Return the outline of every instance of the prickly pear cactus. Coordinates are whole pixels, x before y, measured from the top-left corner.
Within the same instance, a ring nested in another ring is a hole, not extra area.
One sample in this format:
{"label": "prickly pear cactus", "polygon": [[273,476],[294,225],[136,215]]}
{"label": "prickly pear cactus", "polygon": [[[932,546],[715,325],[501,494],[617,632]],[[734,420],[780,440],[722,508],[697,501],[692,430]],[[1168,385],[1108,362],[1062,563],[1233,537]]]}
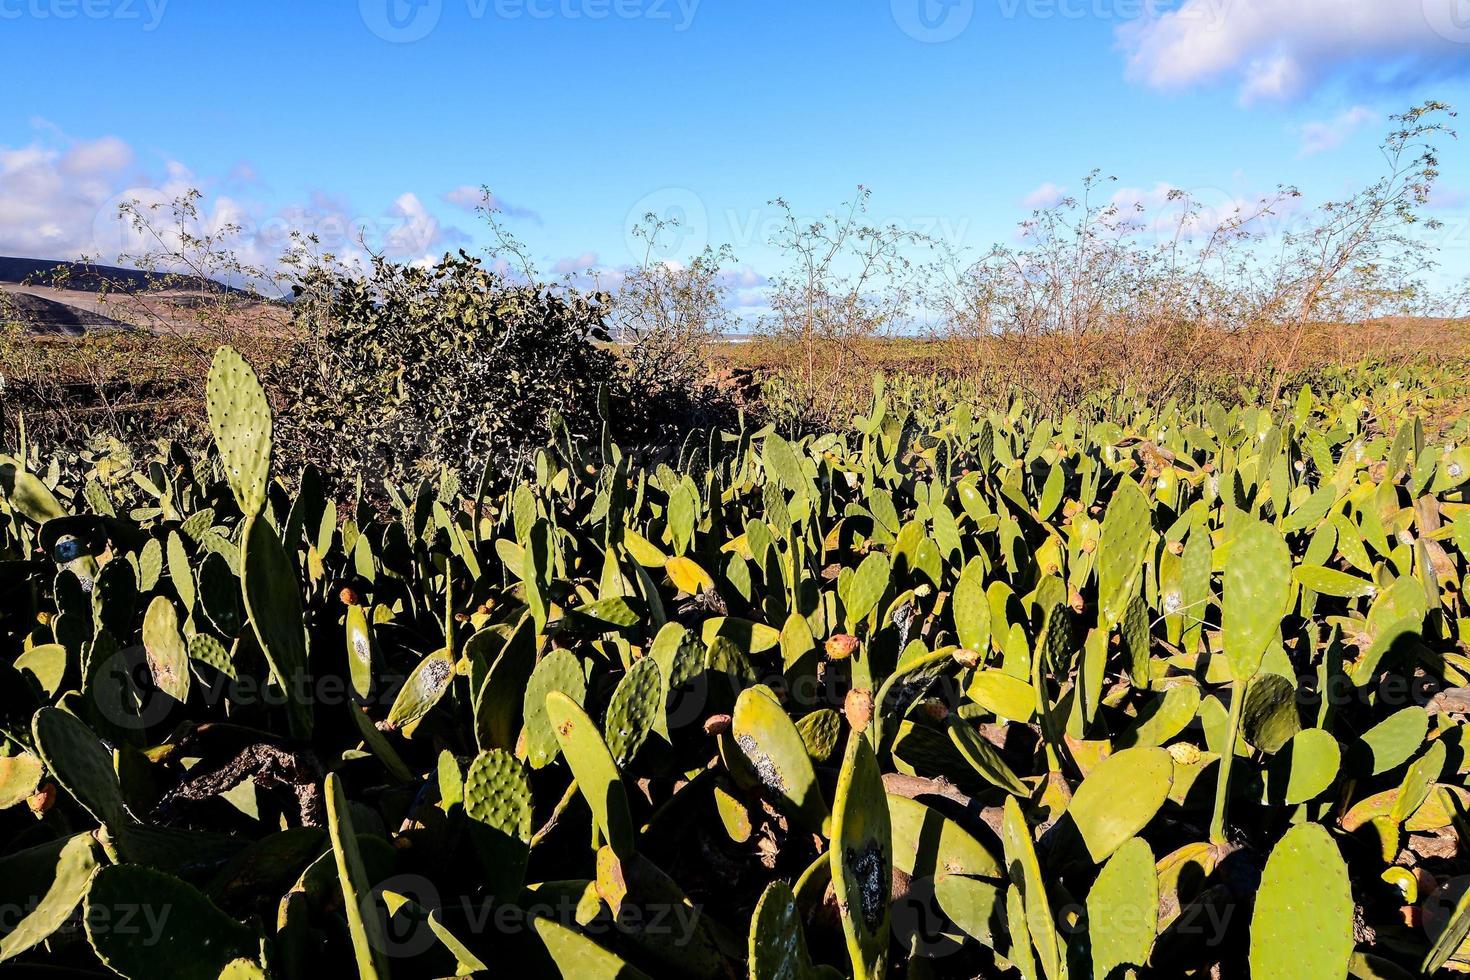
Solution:
{"label": "prickly pear cactus", "polygon": [[272,456],[272,415],[264,389],[251,366],[231,347],[222,347],[217,351],[209,372],[206,387],[206,401],[211,428],[229,484],[242,513],[249,517],[257,516],[264,508]]}
{"label": "prickly pear cactus", "polygon": [[1307,823],[1291,828],[1274,847],[1264,869],[1252,916],[1250,934],[1250,963],[1253,976],[1289,976],[1312,980],[1345,977],[1354,946],[1353,929],[1354,905],[1346,867],[1336,843],[1328,831],[1319,825]]}
{"label": "prickly pear cactus", "polygon": [[113,763],[112,754],[83,722],[60,708],[49,707],[38,710],[32,722],[32,731],[35,744],[48,771],[99,823],[116,831],[130,821]]}
{"label": "prickly pear cactus", "polygon": [[250,961],[259,956],[261,937],[214,906],[205,895],[192,886],[162,872],[134,866],[114,866],[101,869],[93,876],[86,898],[85,921],[88,940],[105,966],[130,980],[140,980],[160,976],[178,977],[182,980],[215,980],[237,960]]}
{"label": "prickly pear cactus", "polygon": [[822,833],[830,817],[829,811],[820,789],[806,743],[779,703],[763,688],[748,688],[737,699],[732,716],[730,735],[747,763],[760,792],[810,830]]}
{"label": "prickly pear cactus", "polygon": [[547,718],[580,790],[592,810],[595,825],[618,856],[631,854],[634,847],[634,828],[630,814],[626,791],[616,764],[594,723],[571,697],[560,691],[551,691],[546,697]]}
{"label": "prickly pear cactus", "polygon": [[[772,421],[704,431],[648,455],[618,446],[615,400],[598,400],[604,429],[579,433],[572,410],[514,474],[430,464],[406,476],[341,473],[339,464],[272,472],[273,422],[261,381],[234,351],[221,351],[205,387],[213,442],[122,446],[104,438],[56,454],[26,438],[0,461],[0,846],[0,952],[8,972],[223,978],[476,975],[752,977],[1197,976],[1398,976],[1470,969],[1464,719],[1470,717],[1469,484],[1454,468],[1467,463],[1469,376],[1447,345],[1444,364],[1313,366],[1310,391],[1288,376],[1279,397],[1232,382],[1226,406],[1184,385],[1170,402],[1097,391],[1069,406],[901,373],[878,382],[848,428],[794,435]],[[177,905],[156,943],[102,927],[118,896]],[[498,285],[463,307],[478,324],[500,324]],[[538,293],[537,313],[555,314],[559,298]]]}
{"label": "prickly pear cactus", "polygon": [[877,761],[865,735],[852,731],[838,779],[833,810],[830,856],[832,881],[854,977],[881,978],[888,968],[889,903],[891,894],[892,838],[886,797]]}
{"label": "prickly pear cactus", "polygon": [[523,882],[532,832],[532,790],[524,766],[508,752],[498,749],[479,753],[470,765],[464,777],[463,802],[465,813],[474,823],[471,831],[489,879],[487,885],[492,893],[507,899],[517,894]]}

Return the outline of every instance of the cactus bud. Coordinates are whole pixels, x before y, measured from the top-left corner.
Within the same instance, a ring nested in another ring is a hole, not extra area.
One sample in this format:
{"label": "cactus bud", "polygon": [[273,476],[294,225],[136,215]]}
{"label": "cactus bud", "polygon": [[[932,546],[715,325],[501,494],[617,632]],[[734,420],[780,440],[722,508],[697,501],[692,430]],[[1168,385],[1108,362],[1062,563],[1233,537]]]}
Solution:
{"label": "cactus bud", "polygon": [[980,652],[968,649],[956,649],[952,654],[952,658],[963,667],[972,668],[979,666],[983,661],[983,656]]}
{"label": "cactus bud", "polygon": [[339,593],[339,598],[344,605],[355,606],[362,604],[362,595],[350,586],[344,586]]}
{"label": "cactus bud", "polygon": [[933,723],[942,723],[947,719],[950,713],[949,707],[941,700],[930,698],[920,703],[919,710],[924,717]]}
{"label": "cactus bud", "polygon": [[1168,746],[1167,750],[1175,762],[1180,765],[1192,765],[1199,761],[1201,755],[1200,751],[1195,745],[1184,742],[1178,742]]}
{"label": "cactus bud", "polygon": [[716,714],[707,718],[702,726],[706,735],[714,736],[728,732],[731,728],[732,718],[730,714]]}
{"label": "cactus bud", "polygon": [[32,813],[38,818],[42,817],[51,810],[55,803],[57,796],[55,783],[47,782],[40,787],[37,792],[27,798],[27,804]]}

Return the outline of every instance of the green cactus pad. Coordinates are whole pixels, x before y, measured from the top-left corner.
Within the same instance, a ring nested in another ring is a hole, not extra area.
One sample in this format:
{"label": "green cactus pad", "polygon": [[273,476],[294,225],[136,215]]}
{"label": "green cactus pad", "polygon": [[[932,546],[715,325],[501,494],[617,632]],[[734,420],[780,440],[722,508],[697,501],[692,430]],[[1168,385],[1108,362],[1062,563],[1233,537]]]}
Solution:
{"label": "green cactus pad", "polygon": [[1255,675],[1268,645],[1280,635],[1281,621],[1292,603],[1291,572],[1292,566],[1290,553],[1280,534],[1268,524],[1237,514],[1227,529],[1228,538],[1222,604],[1222,629],[1224,648],[1235,679],[1245,682]]}
{"label": "green cactus pad", "polygon": [[862,980],[881,977],[886,971],[889,952],[889,909],[893,860],[891,824],[883,782],[874,752],[862,732],[851,732],[837,784],[832,817],[830,858],[832,880],[854,977]]}
{"label": "green cactus pad", "polygon": [[360,980],[385,980],[389,975],[386,938],[383,934],[383,924],[376,912],[370,893],[371,884],[351,816],[351,807],[336,773],[326,775],[325,791],[328,826],[344,911],[347,919]]}
{"label": "green cactus pad", "polygon": [[1064,976],[1064,953],[1046,890],[1046,883],[1035,849],[1030,828],[1015,798],[1007,797],[1004,804],[1001,835],[1012,886],[1007,898],[1007,919],[1012,932],[1012,950],[1007,954],[1014,962],[1020,954],[1031,959],[1030,947],[1034,948],[1046,980],[1061,980]]}
{"label": "green cactus pad", "polygon": [[546,709],[546,697],[553,692],[564,692],[579,706],[585,697],[585,680],[580,662],[569,650],[557,649],[549,653],[537,663],[524,688],[523,697],[524,738],[525,756],[532,769],[543,768],[555,759],[559,751],[559,743]]}
{"label": "green cactus pad", "polygon": [[115,830],[130,821],[113,764],[112,754],[84,723],[63,709],[48,707],[38,710],[33,719],[32,728],[35,744],[47,768],[61,785],[100,823]]}
{"label": "green cactus pad", "polygon": [[1424,708],[1414,705],[1399,710],[1363,733],[1348,750],[1347,763],[1359,772],[1374,776],[1393,770],[1407,761],[1419,750],[1428,732],[1429,717]]}
{"label": "green cactus pad", "polygon": [[157,595],[149,606],[144,620],[142,634],[149,670],[156,687],[179,702],[187,701],[190,687],[190,673],[188,667],[188,650],[180,631],[176,610],[171,600]]}
{"label": "green cactus pad", "polygon": [[1110,756],[1093,769],[1077,789],[1066,811],[1067,816],[1082,838],[1093,861],[1101,864],[1150,822],[1168,798],[1173,776],[1173,759],[1165,749],[1139,747],[1120,751]]}
{"label": "green cactus pad", "polygon": [[1099,586],[1099,598],[1104,625],[1109,628],[1121,622],[1143,567],[1144,558],[1151,532],[1151,509],[1147,497],[1135,481],[1124,477],[1109,504],[1103,522],[1096,563]]}
{"label": "green cactus pad", "polygon": [[44,770],[43,764],[39,758],[29,753],[22,753],[16,755],[0,758],[0,809],[4,809],[21,803],[33,794],[39,786]]}
{"label": "green cactus pad", "polygon": [[1354,945],[1353,932],[1354,908],[1347,868],[1336,843],[1325,829],[1315,824],[1300,824],[1290,829],[1273,848],[1262,876],[1250,927],[1250,964],[1253,977],[1291,977],[1303,980],[1341,980],[1346,976]]}
{"label": "green cactus pad", "polygon": [[1307,802],[1317,797],[1327,790],[1337,778],[1341,761],[1340,749],[1336,740],[1330,733],[1321,729],[1314,728],[1302,730],[1292,737],[1283,749],[1272,758],[1267,771],[1267,791],[1269,799],[1274,802],[1291,805]]}
{"label": "green cactus pad", "polygon": [[546,695],[546,717],[582,793],[593,813],[594,821],[615,853],[621,857],[633,853],[634,831],[625,788],[615,762],[595,725],[576,701],[562,691],[552,691]]}
{"label": "green cactus pad", "polygon": [[373,677],[372,636],[365,609],[362,605],[352,605],[347,607],[345,618],[345,636],[348,670],[354,692],[360,697],[365,698],[371,694]]}
{"label": "green cactus pad", "polygon": [[647,976],[616,955],[608,951],[581,933],[552,919],[536,918],[533,927],[560,976],[591,980],[650,980]]}
{"label": "green cactus pad", "polygon": [[[965,934],[987,944],[1003,924],[1003,896],[997,881],[1005,878],[1006,871],[990,852],[961,826],[923,803],[888,793],[894,867],[904,875],[932,887],[939,911]],[[933,942],[937,937],[927,913],[922,913],[926,929],[925,942]],[[907,901],[912,903],[923,890],[911,887]],[[963,936],[946,936],[958,945]]]}
{"label": "green cactus pad", "polygon": [[88,938],[100,960],[115,972],[132,980],[149,980],[162,976],[184,980],[216,980],[233,961],[258,957],[261,939],[255,932],[218,909],[196,888],[167,874],[137,866],[117,866],[100,869],[93,878],[86,899],[85,921]]}
{"label": "green cactus pad", "polygon": [[292,733],[300,737],[309,736],[312,728],[312,715],[305,677],[307,661],[301,600],[295,570],[269,522],[254,515],[245,522],[240,573],[245,604],[256,638],[270,666],[273,679],[283,692]]}
{"label": "green cactus pad", "polygon": [[1159,885],[1153,853],[1146,841],[1134,837],[1118,848],[1095,880],[1087,898],[1088,937],[1090,941],[1094,977],[1107,978],[1119,966],[1145,967],[1157,932],[1159,909]]}
{"label": "green cactus pad", "polygon": [[651,658],[644,658],[634,663],[618,684],[609,702],[605,717],[605,740],[618,766],[624,766],[634,758],[652,730],[656,719],[662,712],[663,679],[657,662]]}
{"label": "green cactus pad", "polygon": [[831,814],[819,788],[810,755],[800,733],[777,701],[761,688],[749,688],[742,692],[735,702],[730,735],[759,783],[762,792],[780,808],[811,831],[822,832]]}
{"label": "green cactus pad", "polygon": [[0,895],[8,897],[7,908],[26,911],[17,921],[13,917],[0,927],[8,930],[0,940],[0,962],[8,960],[43,942],[66,923],[83,899],[100,859],[91,834],[83,833],[14,853],[0,860]]}
{"label": "green cactus pad", "polygon": [[951,600],[957,639],[961,647],[984,655],[988,653],[991,641],[991,611],[984,580],[984,561],[977,558],[971,560],[965,567],[956,586]]}
{"label": "green cactus pad", "polygon": [[217,351],[206,382],[206,403],[211,427],[229,483],[240,509],[248,518],[259,514],[265,505],[272,450],[272,416],[265,392],[251,366],[232,348],[225,346]]}
{"label": "green cactus pad", "polygon": [[455,665],[451,653],[445,648],[423,657],[410,673],[397,695],[386,719],[387,728],[396,731],[404,731],[422,719],[443,697],[455,675]]}
{"label": "green cactus pad", "polygon": [[237,679],[237,672],[230,654],[218,640],[208,634],[196,633],[188,639],[188,655],[191,659],[207,665],[232,679]]}
{"label": "green cactus pad", "polygon": [[489,879],[486,883],[489,892],[507,901],[519,893],[530,851],[528,846],[532,833],[532,791],[524,765],[506,750],[494,749],[477,754],[464,777],[464,812],[473,821],[472,838]]}
{"label": "green cactus pad", "polygon": [[843,729],[843,718],[835,709],[826,708],[808,713],[797,720],[796,727],[806,747],[808,753],[814,762],[824,762],[828,760],[838,745]]}
{"label": "green cactus pad", "polygon": [[813,972],[802,923],[791,888],[784,881],[774,881],[763,892],[752,915],[749,935],[747,964],[750,980],[808,980]]}

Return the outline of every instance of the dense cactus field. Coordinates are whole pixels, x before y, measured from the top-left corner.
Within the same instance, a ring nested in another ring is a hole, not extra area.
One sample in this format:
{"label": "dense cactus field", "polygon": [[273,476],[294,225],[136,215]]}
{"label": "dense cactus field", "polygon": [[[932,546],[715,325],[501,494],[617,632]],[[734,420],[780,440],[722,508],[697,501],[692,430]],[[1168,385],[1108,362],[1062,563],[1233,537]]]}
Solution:
{"label": "dense cactus field", "polygon": [[24,443],[0,458],[0,973],[157,978],[534,976],[601,977],[1120,977],[1394,978],[1470,969],[1465,718],[1470,709],[1470,651],[1462,583],[1470,550],[1470,426],[1435,417],[1454,374],[1367,368],[1330,374],[1272,404],[1090,405],[1060,419],[966,405],[929,412],[876,385],[871,409],[846,431],[791,439],[770,429],[699,433],[666,460],[636,462],[610,441],[559,439],[503,494],[487,478],[450,473],[350,499],[326,493],[317,474],[272,468],[272,412],[252,367],[227,347],[216,354],[206,390],[213,445],[203,454],[163,445],[154,460],[54,459]]}

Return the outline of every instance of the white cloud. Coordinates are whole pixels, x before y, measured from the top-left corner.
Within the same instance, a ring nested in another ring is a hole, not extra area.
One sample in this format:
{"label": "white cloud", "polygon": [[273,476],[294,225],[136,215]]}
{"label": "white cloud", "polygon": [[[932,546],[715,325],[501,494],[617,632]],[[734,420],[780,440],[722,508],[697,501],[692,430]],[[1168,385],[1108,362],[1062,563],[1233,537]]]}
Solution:
{"label": "white cloud", "polygon": [[1234,80],[1243,103],[1292,100],[1335,77],[1391,88],[1430,77],[1470,73],[1466,44],[1470,42],[1470,27],[1457,22],[1449,10],[1458,0],[1186,0],[1178,7],[1127,23],[1118,29],[1118,37],[1128,57],[1129,76],[1161,89],[1179,89],[1224,79]]}
{"label": "white cloud", "polygon": [[589,251],[578,256],[569,256],[558,260],[553,267],[553,271],[560,276],[597,270],[599,257],[596,252]]}
{"label": "white cloud", "polygon": [[1031,210],[1045,210],[1055,207],[1067,197],[1067,188],[1048,181],[1042,184],[1026,196],[1022,201],[1023,206]]}
{"label": "white cloud", "polygon": [[60,158],[60,169],[71,176],[91,176],[121,171],[133,162],[133,152],[130,146],[116,137],[108,136],[94,140],[74,143]]}
{"label": "white cloud", "polygon": [[[61,260],[86,256],[109,263],[178,245],[171,205],[193,188],[207,193],[189,230],[194,235],[223,235],[223,244],[247,265],[272,266],[290,242],[292,231],[317,236],[321,249],[361,263],[371,250],[405,262],[435,255],[433,250],[469,240],[461,230],[441,223],[412,192],[399,195],[387,209],[363,212],[321,193],[304,202],[277,203],[222,194],[221,188],[236,190],[256,177],[247,161],[219,179],[197,174],[181,161],[167,159],[151,173],[132,170],[136,154],[131,146],[115,137],[75,141],[44,120],[36,120],[34,140],[26,146],[0,146],[0,254]],[[140,233],[128,222],[119,219],[119,208],[136,201],[158,233]]]}
{"label": "white cloud", "polygon": [[1302,143],[1300,153],[1303,157],[1312,156],[1338,147],[1353,133],[1362,127],[1380,121],[1380,116],[1367,106],[1359,105],[1346,110],[1331,120],[1310,121],[1301,127]]}
{"label": "white cloud", "polygon": [[464,211],[475,212],[483,205],[510,217],[530,219],[539,222],[541,218],[535,211],[509,203],[497,195],[490,193],[487,200],[487,192],[482,186],[468,185],[461,185],[441,195],[442,200]]}

